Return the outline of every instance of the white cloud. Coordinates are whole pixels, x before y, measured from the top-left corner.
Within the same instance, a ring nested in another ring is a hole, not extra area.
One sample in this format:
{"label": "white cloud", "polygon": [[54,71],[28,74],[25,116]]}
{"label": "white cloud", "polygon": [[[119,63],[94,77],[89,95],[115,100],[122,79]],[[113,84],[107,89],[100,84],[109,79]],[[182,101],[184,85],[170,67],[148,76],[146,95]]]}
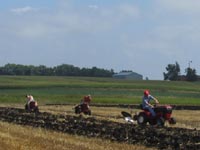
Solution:
{"label": "white cloud", "polygon": [[184,14],[187,13],[198,13],[196,12],[200,13],[200,1],[198,0],[157,0],[157,3],[162,7],[172,11],[179,12],[183,12]]}
{"label": "white cloud", "polygon": [[88,7],[95,10],[99,8],[98,5],[89,5]]}
{"label": "white cloud", "polygon": [[18,14],[21,14],[34,11],[38,10],[35,8],[29,7],[31,6],[25,6],[27,7],[17,8],[11,9],[11,12]]}
{"label": "white cloud", "polygon": [[[62,62],[86,66],[90,65],[116,69],[128,69],[132,70],[133,66],[137,67],[138,71],[148,76],[151,72],[156,71],[150,76],[162,76],[162,72],[158,68],[164,69],[167,63],[182,62],[186,62],[190,60],[196,61],[190,58],[195,53],[197,57],[200,45],[198,41],[200,37],[199,33],[200,29],[200,22],[198,18],[200,10],[200,1],[190,0],[156,0],[147,6],[146,4],[130,2],[122,2],[112,5],[99,3],[92,5],[86,4],[77,6],[77,2],[62,0],[62,3],[50,8],[38,9],[28,6],[20,8],[16,8],[11,10],[14,14],[27,14],[25,15],[14,15],[9,13],[4,15],[0,14],[2,22],[0,31],[1,35],[0,40],[2,56],[7,54],[8,62],[12,52],[9,54],[7,50],[19,52],[23,55],[24,51],[32,52],[33,58],[37,58],[35,62],[56,65]],[[39,59],[37,55],[42,52],[49,55]],[[20,55],[13,55],[13,59],[23,60],[26,62]],[[143,70],[146,65],[155,70]],[[84,60],[85,56],[92,58],[87,61]],[[154,58],[148,63],[145,61],[151,58]],[[185,13],[191,13],[186,15],[187,19],[185,21]],[[32,59],[30,63],[34,63]],[[102,57],[105,60],[102,62]],[[41,6],[40,8],[45,8]]]}

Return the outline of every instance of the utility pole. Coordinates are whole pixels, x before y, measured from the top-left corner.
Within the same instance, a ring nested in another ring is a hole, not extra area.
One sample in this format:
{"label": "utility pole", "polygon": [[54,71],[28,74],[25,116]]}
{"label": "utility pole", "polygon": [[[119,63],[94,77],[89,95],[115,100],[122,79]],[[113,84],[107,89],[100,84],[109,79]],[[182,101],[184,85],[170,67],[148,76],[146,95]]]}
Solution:
{"label": "utility pole", "polygon": [[192,61],[189,61],[188,66],[189,64],[189,69],[190,67],[190,63],[191,65]]}

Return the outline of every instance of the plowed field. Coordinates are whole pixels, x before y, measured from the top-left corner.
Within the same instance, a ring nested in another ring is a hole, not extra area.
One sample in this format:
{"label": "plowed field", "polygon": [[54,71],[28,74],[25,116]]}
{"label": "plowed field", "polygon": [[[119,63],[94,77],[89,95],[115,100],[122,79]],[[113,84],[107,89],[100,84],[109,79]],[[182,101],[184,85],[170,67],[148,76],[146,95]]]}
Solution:
{"label": "plowed field", "polygon": [[37,114],[24,112],[24,109],[18,108],[4,107],[0,107],[0,120],[3,121],[10,122],[22,125],[26,125],[35,127],[39,127],[43,128],[62,132],[71,134],[82,135],[88,137],[96,137],[104,139],[108,139],[113,141],[124,142],[131,144],[139,144],[144,145],[148,147],[154,147],[158,149],[196,149],[196,150],[200,149],[200,130],[194,129],[185,128],[177,127],[153,127],[151,126],[141,127],[136,124],[130,124],[123,122],[117,122],[110,119],[99,119],[99,117],[95,117],[95,115],[90,117],[85,117],[63,113],[64,114],[58,114],[50,112],[46,112],[44,111]]}

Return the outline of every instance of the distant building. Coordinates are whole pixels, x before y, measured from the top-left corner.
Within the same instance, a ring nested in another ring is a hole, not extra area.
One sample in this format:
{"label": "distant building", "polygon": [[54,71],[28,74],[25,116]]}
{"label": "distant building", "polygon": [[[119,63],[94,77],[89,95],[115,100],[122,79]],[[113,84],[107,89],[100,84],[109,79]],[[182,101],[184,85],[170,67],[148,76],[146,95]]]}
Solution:
{"label": "distant building", "polygon": [[[178,78],[179,81],[187,81],[187,79],[186,75],[179,75]],[[200,76],[198,74],[197,76],[197,80],[195,81],[200,81]]]}
{"label": "distant building", "polygon": [[120,79],[128,79],[139,80],[143,80],[143,76],[137,73],[133,72],[121,72],[116,74],[115,75],[114,73],[113,78]]}
{"label": "distant building", "polygon": [[187,79],[185,75],[179,75],[178,78],[178,80],[182,81],[186,81]]}

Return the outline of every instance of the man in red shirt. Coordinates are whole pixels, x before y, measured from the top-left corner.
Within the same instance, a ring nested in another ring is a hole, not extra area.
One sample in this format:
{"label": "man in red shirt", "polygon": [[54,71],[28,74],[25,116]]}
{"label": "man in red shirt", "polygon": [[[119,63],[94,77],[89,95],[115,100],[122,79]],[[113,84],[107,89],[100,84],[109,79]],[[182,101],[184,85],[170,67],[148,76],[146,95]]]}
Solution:
{"label": "man in red shirt", "polygon": [[88,96],[84,96],[83,101],[83,103],[85,103],[89,105],[91,101],[92,100],[91,95],[86,95]]}

